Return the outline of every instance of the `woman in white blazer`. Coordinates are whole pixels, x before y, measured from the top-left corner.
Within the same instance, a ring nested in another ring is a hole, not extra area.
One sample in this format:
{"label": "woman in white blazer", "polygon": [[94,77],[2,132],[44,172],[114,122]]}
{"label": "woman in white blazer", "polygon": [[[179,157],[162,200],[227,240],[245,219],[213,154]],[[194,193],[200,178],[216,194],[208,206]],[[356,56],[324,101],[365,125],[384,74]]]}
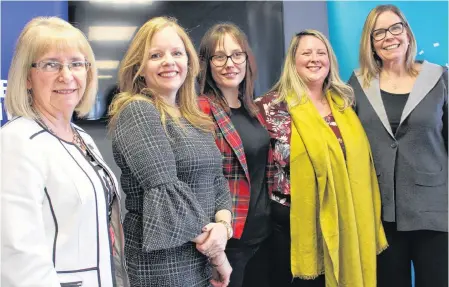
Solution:
{"label": "woman in white blazer", "polygon": [[97,73],[93,52],[85,36],[70,24],[58,18],[45,18],[39,17],[32,20],[26,25],[19,38],[9,73],[6,106],[7,110],[14,118],[1,129],[1,236],[1,286],[6,287],[67,287],[82,286],[93,287],[126,286],[127,282],[122,256],[123,237],[119,204],[120,200],[116,178],[101,156],[91,137],[70,121],[74,110],[80,116],[86,115],[91,108],[97,92]]}

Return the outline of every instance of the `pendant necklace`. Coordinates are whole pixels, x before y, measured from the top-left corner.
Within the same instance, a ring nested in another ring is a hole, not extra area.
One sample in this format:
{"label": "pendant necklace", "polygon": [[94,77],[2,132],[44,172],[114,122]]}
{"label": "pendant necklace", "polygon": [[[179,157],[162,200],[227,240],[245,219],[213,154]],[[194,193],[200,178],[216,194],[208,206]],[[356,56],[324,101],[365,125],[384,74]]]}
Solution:
{"label": "pendant necklace", "polygon": [[[81,149],[81,151],[85,154],[87,153],[87,149],[85,144],[81,137],[74,127],[71,125],[70,124],[73,134],[72,143],[76,145],[77,147]],[[58,137],[59,138],[55,132],[45,123],[39,114],[40,113],[35,112],[35,115],[36,113],[38,119],[37,119],[39,123],[45,127],[50,133]]]}

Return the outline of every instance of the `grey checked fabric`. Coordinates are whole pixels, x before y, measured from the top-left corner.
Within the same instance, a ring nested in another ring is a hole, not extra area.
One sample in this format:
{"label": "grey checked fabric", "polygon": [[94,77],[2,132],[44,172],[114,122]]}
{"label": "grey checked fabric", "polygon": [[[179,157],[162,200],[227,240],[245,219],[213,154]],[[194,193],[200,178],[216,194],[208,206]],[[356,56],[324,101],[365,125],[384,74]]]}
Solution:
{"label": "grey checked fabric", "polygon": [[122,189],[126,194],[126,207],[128,211],[124,220],[125,250],[130,282],[132,287],[166,286],[177,287],[209,286],[211,270],[207,262],[207,258],[197,251],[194,244],[190,240],[200,234],[203,226],[214,220],[214,216],[217,211],[223,209],[231,210],[231,200],[228,185],[223,175],[221,155],[216,146],[212,135],[198,130],[185,120],[181,119],[184,128],[179,127],[169,118],[166,124],[166,133],[162,125],[159,112],[150,102],[139,100],[127,105],[121,113],[112,134],[112,142],[115,161],[122,171],[121,180]]}

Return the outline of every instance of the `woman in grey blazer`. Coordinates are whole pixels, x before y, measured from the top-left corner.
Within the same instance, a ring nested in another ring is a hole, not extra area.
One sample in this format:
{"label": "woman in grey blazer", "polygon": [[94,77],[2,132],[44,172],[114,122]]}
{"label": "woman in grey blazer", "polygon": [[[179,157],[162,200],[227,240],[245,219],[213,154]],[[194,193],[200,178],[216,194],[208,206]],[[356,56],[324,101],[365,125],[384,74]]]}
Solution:
{"label": "woman in grey blazer", "polygon": [[110,124],[114,159],[122,171],[121,184],[126,196],[127,213],[124,221],[125,253],[131,287],[209,287],[211,283],[216,287],[227,287],[232,269],[224,252],[227,239],[231,238],[231,200],[228,183],[223,174],[221,155],[213,139],[213,122],[199,110],[194,85],[199,69],[199,61],[193,45],[185,30],[173,19],[165,17],[156,17],[145,23],[136,33],[122,62],[119,73],[120,93],[114,98],[110,111],[112,116]]}
{"label": "woman in grey blazer", "polygon": [[355,71],[350,80],[356,96],[356,110],[369,138],[377,172],[382,196],[382,213],[385,229],[390,247],[378,257],[378,287],[392,286],[396,287],[411,286],[411,260],[415,270],[417,287],[428,286],[448,286],[448,213],[448,193],[447,114],[448,110],[447,69],[425,61],[415,61],[416,51],[416,41],[407,20],[398,8],[392,5],[380,5],[373,9],[368,16],[363,29],[360,47],[360,69]]}

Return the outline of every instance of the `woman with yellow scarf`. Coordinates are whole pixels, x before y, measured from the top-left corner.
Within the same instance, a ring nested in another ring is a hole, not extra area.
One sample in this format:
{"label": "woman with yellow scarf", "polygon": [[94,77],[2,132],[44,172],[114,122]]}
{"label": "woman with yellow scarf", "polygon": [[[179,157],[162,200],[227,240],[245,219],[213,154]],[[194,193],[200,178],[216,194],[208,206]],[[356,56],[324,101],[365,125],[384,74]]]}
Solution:
{"label": "woman with yellow scarf", "polygon": [[388,247],[381,221],[381,206],[379,189],[368,140],[357,116],[352,109],[354,98],[352,89],[340,79],[335,55],[327,39],[319,31],[306,30],[295,35],[290,44],[280,80],[268,94],[256,101],[266,118],[273,145],[276,170],[274,181],[275,186],[271,196],[272,215],[275,226],[273,234],[273,286],[376,287],[376,255]]}

